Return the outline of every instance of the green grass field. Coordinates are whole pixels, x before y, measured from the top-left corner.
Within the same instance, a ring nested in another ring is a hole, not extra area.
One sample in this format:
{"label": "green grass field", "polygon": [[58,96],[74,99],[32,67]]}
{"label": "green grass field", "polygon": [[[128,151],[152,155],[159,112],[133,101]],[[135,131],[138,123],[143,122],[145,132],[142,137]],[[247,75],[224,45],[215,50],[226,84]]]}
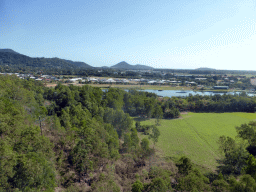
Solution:
{"label": "green grass field", "polygon": [[[248,113],[190,113],[186,114],[182,114],[182,118],[173,120],[162,120],[159,127],[161,134],[159,140],[156,146],[159,152],[158,152],[160,156],[170,157],[175,159],[183,155],[187,156],[196,164],[203,167],[205,169],[215,170],[217,165],[216,161],[220,156],[218,149],[218,138],[222,135],[229,136],[233,138],[237,136],[235,127],[253,120],[256,120],[256,114]],[[141,124],[154,124],[156,120],[152,119],[145,121],[141,122]]]}

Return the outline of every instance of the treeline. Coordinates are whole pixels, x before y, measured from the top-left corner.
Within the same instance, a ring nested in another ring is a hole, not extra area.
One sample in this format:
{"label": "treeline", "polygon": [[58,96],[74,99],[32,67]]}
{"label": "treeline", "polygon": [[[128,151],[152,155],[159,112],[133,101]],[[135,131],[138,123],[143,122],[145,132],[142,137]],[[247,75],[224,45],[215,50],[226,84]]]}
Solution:
{"label": "treeline", "polygon": [[222,95],[222,96],[217,94],[212,96],[208,96],[196,95],[194,96],[190,95],[189,97],[183,98],[172,97],[171,100],[177,108],[181,111],[202,112],[255,112],[256,108],[256,98],[254,97],[250,97],[245,93],[240,93],[242,94],[238,94],[232,95],[226,94]]}
{"label": "treeline", "polygon": [[127,113],[131,116],[139,116],[145,118],[156,118],[160,119],[165,118],[175,118],[179,117],[180,114],[178,108],[176,108],[174,102],[171,101],[171,99],[167,99],[163,101],[159,99],[157,95],[156,94],[140,91],[133,90],[133,89],[126,91],[119,89],[110,88],[105,93],[104,91],[103,101],[104,99],[104,104],[108,107],[116,109],[123,109],[123,111]]}

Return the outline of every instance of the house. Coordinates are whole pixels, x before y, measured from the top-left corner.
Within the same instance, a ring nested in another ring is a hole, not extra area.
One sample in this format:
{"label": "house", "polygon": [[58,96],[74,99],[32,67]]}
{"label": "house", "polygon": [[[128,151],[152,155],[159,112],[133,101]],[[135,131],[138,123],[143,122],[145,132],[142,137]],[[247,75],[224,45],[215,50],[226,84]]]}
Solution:
{"label": "house", "polygon": [[83,79],[81,78],[73,78],[68,80],[72,81],[70,82],[75,82]]}
{"label": "house", "polygon": [[116,81],[111,78],[105,81],[108,83],[116,83]]}
{"label": "house", "polygon": [[90,82],[98,82],[98,79],[90,77],[86,79]]}
{"label": "house", "polygon": [[153,80],[152,81],[148,81],[148,84],[153,84],[158,82]]}

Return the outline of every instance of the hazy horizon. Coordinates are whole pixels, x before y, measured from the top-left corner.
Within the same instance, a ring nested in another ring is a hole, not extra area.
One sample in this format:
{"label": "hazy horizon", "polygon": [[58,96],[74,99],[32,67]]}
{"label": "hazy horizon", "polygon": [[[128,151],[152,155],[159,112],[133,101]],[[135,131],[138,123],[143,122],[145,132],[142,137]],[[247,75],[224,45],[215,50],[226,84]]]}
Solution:
{"label": "hazy horizon", "polygon": [[256,35],[255,31],[256,21],[256,5],[254,0],[229,0],[219,1],[190,0],[173,1],[161,0],[157,2],[151,1],[91,1],[93,2],[78,0],[74,2],[61,0],[52,1],[48,0],[31,1],[27,0],[20,1],[16,0],[2,0],[0,4],[0,43],[0,48],[8,48],[25,55],[32,57],[56,57],[76,61],[80,61],[96,67],[111,66],[123,61],[133,65],[138,64],[146,65],[157,68],[192,69],[203,67],[218,69],[237,70],[256,70],[255,54],[256,46]]}

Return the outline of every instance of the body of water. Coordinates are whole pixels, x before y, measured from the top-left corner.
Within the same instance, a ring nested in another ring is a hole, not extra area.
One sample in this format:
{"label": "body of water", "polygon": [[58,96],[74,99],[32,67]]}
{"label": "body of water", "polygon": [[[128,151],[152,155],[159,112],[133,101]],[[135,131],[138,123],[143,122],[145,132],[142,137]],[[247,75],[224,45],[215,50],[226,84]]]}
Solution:
{"label": "body of water", "polygon": [[[203,92],[188,90],[164,90],[158,91],[160,90],[153,90],[150,89],[146,90],[138,90],[141,91],[147,92],[154,93],[159,96],[164,97],[186,97],[190,95],[188,94],[197,95],[209,96],[214,95],[222,95],[227,94],[231,95],[243,93],[241,92],[215,92],[207,91]],[[256,96],[256,94],[249,93],[246,95],[251,96]],[[107,89],[102,89],[103,92],[107,91]],[[130,91],[127,89],[125,89],[125,91]]]}
{"label": "body of water", "polygon": [[[187,90],[160,90],[162,91],[156,90],[140,90],[143,91],[157,94],[158,96],[167,97],[186,97],[190,95],[188,94],[197,95],[202,95],[204,96],[209,95],[207,96],[219,94],[220,95],[228,94],[232,95],[236,94],[240,94],[242,92],[229,92],[225,93],[219,92],[213,92],[209,91],[201,92],[196,91],[198,92]],[[255,96],[255,94],[248,94],[248,96]]]}

